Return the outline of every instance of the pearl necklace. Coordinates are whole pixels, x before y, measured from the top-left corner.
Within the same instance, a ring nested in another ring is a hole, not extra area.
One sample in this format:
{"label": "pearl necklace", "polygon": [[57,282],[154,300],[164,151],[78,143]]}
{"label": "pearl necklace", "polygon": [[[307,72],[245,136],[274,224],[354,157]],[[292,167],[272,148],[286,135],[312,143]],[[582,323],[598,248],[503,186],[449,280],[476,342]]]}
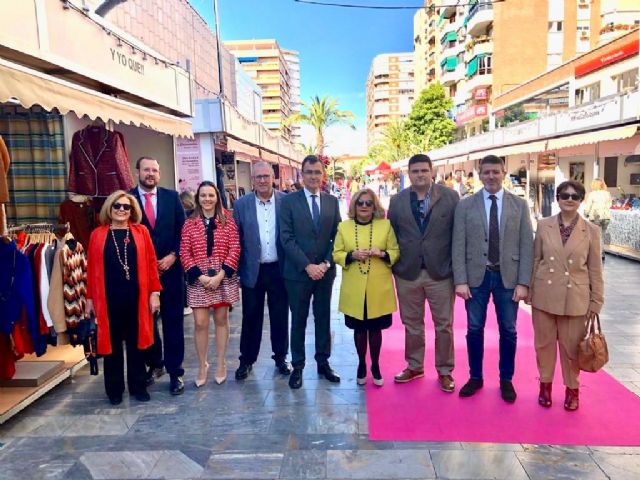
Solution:
{"label": "pearl necklace", "polygon": [[[366,261],[366,271],[363,267],[364,261],[360,260],[358,262],[358,269],[362,275],[368,275],[371,268],[371,257],[369,256]],[[373,226],[373,220],[368,224],[369,228],[369,243],[368,250],[371,250],[372,246]],[[359,225],[357,221],[355,221],[355,238],[356,250],[360,250],[359,246],[358,235],[358,227]]]}
{"label": "pearl necklace", "polygon": [[124,240],[124,262],[122,259],[117,241],[114,232],[113,226],[110,227],[111,235],[112,239],[115,247],[118,260],[122,267],[125,273],[126,280],[130,280],[130,275],[129,271],[127,251],[127,247],[129,243],[129,227],[126,228],[126,234]]}

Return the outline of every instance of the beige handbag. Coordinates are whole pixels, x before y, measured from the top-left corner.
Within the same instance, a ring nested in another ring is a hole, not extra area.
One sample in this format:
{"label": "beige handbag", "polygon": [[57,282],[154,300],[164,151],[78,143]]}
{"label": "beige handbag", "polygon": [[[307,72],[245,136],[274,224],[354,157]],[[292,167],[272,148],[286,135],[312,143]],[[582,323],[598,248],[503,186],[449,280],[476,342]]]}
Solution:
{"label": "beige handbag", "polygon": [[587,333],[584,339],[580,342],[578,352],[578,361],[580,370],[587,372],[596,372],[602,368],[609,360],[608,348],[604,334],[602,332],[599,315],[597,313],[594,319],[589,322],[587,326]]}

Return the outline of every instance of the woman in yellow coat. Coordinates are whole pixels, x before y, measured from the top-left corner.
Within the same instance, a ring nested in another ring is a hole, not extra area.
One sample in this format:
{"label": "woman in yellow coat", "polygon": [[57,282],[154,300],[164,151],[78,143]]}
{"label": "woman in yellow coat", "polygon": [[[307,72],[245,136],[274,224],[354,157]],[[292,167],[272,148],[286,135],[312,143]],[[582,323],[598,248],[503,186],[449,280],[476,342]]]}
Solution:
{"label": "woman in yellow coat", "polygon": [[374,385],[383,386],[383,380],[380,372],[379,359],[382,341],[382,330],[391,326],[391,315],[397,308],[391,266],[399,259],[399,249],[394,232],[389,221],[384,218],[384,210],[372,189],[364,189],[357,192],[351,200],[348,215],[349,219],[340,223],[334,245],[333,260],[342,266],[343,272],[339,304],[339,310],[344,313],[346,326],[354,330],[354,340],[359,359],[357,374],[357,383],[363,386],[366,382],[366,358],[367,346],[370,351],[372,377]]}

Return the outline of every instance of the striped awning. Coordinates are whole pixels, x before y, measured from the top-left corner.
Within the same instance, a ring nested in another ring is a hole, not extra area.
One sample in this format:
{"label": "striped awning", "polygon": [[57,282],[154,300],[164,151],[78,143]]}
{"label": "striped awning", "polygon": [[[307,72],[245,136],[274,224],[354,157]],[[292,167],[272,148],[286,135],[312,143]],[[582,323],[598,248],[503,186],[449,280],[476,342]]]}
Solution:
{"label": "striped awning", "polygon": [[193,137],[192,128],[190,119],[185,119],[167,114],[122,100],[5,60],[0,58],[0,102],[12,101],[28,108],[38,104],[48,111],[56,109],[63,115],[73,110],[79,117],[86,115],[93,120],[100,118],[105,122],[111,120],[115,122],[147,128],[173,136]]}
{"label": "striped awning", "polygon": [[576,134],[549,140],[546,150],[557,150],[580,145],[597,143],[603,141],[623,139],[628,138],[634,135],[638,128],[638,124],[626,126],[606,129],[592,132]]}

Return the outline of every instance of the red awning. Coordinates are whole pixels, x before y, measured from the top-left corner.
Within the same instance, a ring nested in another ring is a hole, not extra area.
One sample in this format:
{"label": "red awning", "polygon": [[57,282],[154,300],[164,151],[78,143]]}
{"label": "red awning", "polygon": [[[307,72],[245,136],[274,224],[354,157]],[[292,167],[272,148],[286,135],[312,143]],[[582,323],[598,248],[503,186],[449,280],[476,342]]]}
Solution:
{"label": "red awning", "polygon": [[377,166],[373,167],[368,167],[363,170],[368,173],[380,173],[389,172],[393,170],[391,166],[386,162],[382,161]]}

